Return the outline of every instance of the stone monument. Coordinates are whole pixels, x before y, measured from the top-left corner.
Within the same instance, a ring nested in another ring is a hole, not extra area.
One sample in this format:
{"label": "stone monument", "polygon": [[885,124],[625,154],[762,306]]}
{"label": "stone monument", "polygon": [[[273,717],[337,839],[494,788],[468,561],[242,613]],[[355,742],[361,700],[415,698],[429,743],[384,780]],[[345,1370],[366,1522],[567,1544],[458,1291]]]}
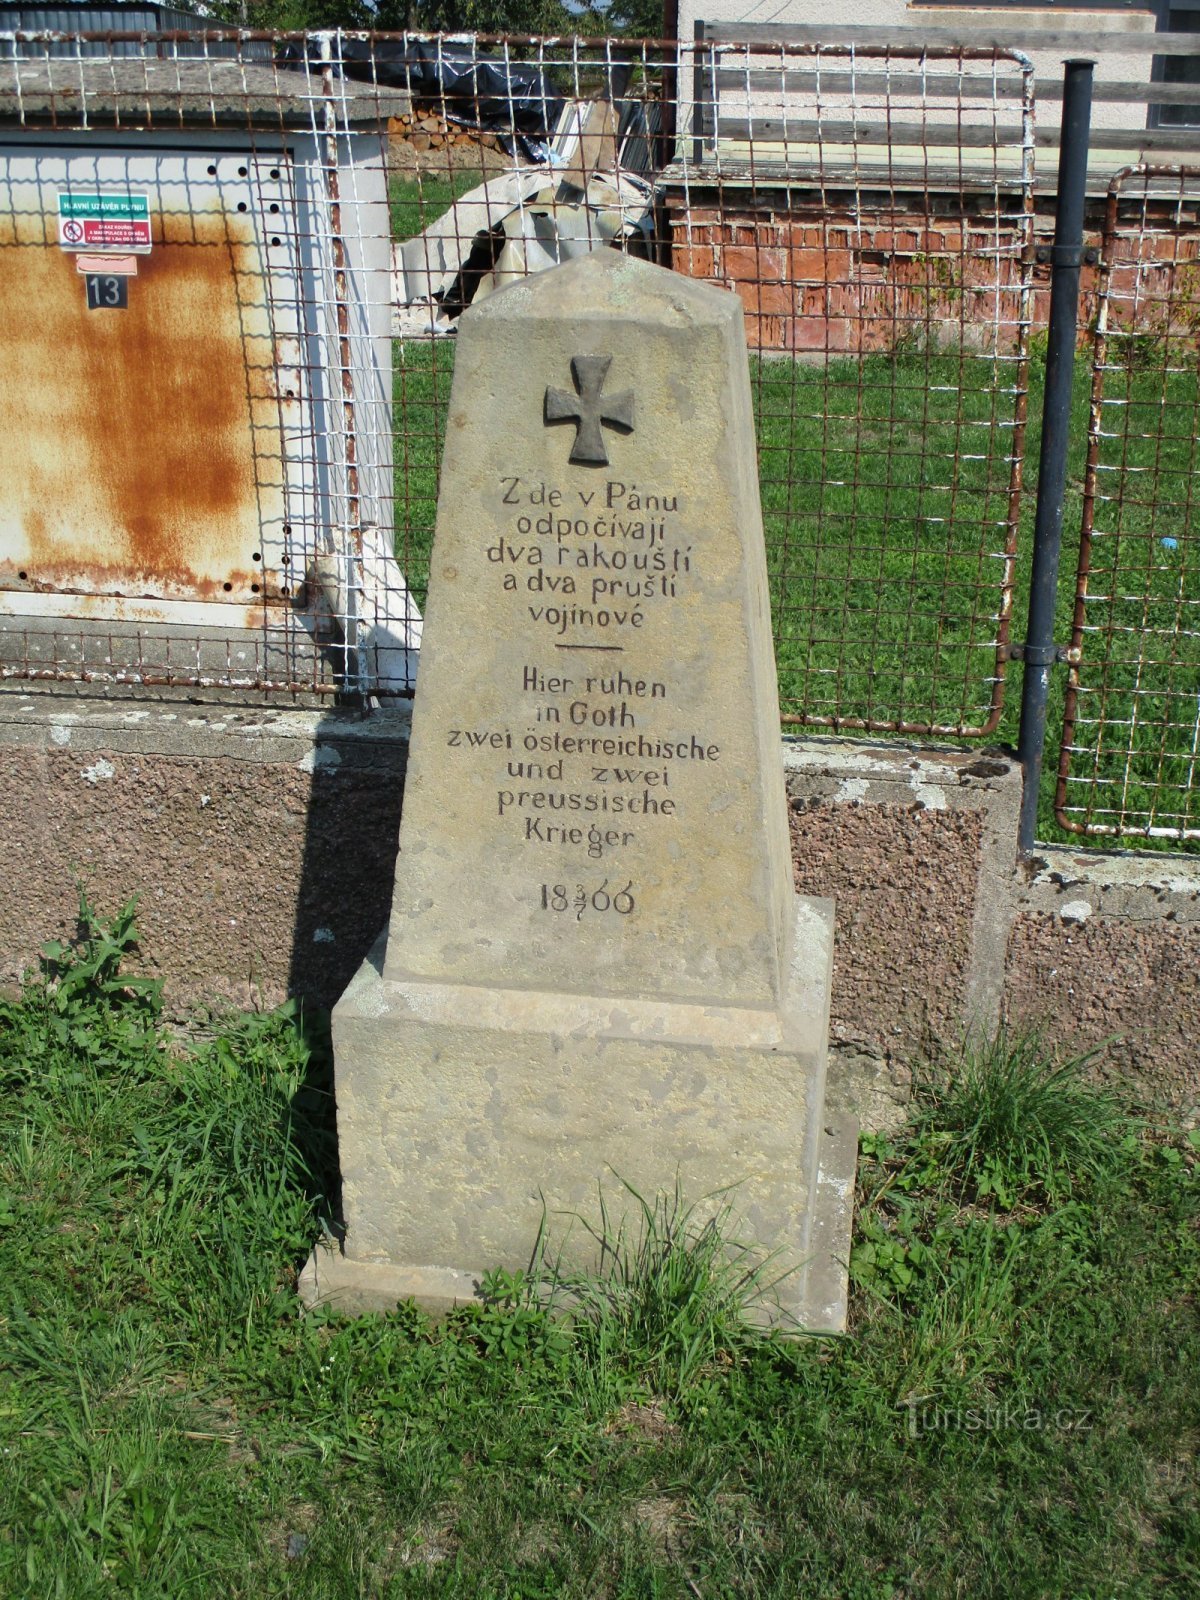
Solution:
{"label": "stone monument", "polygon": [[337,1107],[346,1235],[343,1255],[317,1250],[302,1279],[304,1298],[363,1309],[410,1296],[441,1307],[475,1295],[483,1269],[526,1267],[545,1212],[595,1216],[599,1184],[653,1194],[679,1183],[689,1201],[731,1204],[745,1236],[774,1253],[770,1276],[787,1273],[763,1315],[818,1329],[843,1325],[855,1130],[826,1117],[824,1095],[832,946],[831,904],[797,898],[793,887],[748,368],[740,303],[733,295],[605,249],[512,286],[463,315],[455,364],[390,927],[333,1012]]}

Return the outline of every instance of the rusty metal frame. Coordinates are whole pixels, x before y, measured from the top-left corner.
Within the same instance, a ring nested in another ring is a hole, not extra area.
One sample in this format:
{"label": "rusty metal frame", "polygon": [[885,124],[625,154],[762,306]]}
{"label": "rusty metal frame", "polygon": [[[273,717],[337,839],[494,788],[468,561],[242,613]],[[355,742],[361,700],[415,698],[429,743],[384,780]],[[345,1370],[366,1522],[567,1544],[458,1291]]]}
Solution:
{"label": "rusty metal frame", "polygon": [[333,72],[335,33],[319,33],[325,188],[332,256],[341,397],[342,441],[346,474],[345,509],[340,556],[346,567],[344,584],[346,653],[343,680],[344,691],[364,703],[370,689],[364,656],[357,643],[364,588],[364,553],[359,476],[358,433],[352,366],[348,281],[339,174],[339,134]]}

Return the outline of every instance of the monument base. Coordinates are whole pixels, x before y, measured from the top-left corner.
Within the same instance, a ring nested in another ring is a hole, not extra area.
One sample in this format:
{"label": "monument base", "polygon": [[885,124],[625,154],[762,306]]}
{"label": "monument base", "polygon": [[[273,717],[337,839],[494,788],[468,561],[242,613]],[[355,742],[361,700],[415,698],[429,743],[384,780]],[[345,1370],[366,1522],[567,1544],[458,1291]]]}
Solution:
{"label": "monument base", "polygon": [[827,1332],[844,1328],[856,1140],[852,1123],[827,1121],[823,1107],[832,949],[832,906],[798,899],[790,985],[782,1007],[768,1010],[499,989],[383,977],[384,940],[380,941],[334,1010],[333,1025],[346,1240],[342,1256],[318,1248],[301,1278],[305,1304],[334,1303],[349,1311],[384,1309],[409,1296],[439,1311],[477,1296],[483,1268],[526,1269],[542,1225],[571,1261],[586,1265],[596,1242],[576,1218],[598,1226],[601,1189],[611,1225],[637,1206],[628,1189],[648,1198],[677,1185],[699,1220],[728,1206],[737,1237],[770,1255],[764,1281],[777,1285],[760,1307],[763,1321]]}

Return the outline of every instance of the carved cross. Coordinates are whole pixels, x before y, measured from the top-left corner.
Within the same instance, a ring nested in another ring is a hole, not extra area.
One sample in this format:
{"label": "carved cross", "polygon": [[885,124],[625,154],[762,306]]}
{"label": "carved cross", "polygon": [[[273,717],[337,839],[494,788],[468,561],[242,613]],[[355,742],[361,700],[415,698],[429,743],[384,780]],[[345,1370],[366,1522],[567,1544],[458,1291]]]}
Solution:
{"label": "carved cross", "polygon": [[612,360],[612,356],[574,356],[570,363],[577,394],[549,386],[545,393],[545,422],[576,421],[577,433],[569,458],[571,462],[608,465],[609,459],[602,431],[602,424],[628,432],[633,430],[634,393],[629,390],[603,397],[601,393]]}

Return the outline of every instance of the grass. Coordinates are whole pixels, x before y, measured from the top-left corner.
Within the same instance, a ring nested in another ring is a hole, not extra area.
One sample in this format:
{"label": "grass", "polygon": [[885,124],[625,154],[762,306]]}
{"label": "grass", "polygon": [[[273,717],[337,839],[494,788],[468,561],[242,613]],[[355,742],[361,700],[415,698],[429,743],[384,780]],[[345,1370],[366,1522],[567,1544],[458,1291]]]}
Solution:
{"label": "grass", "polygon": [[1036,1032],[1014,1032],[1003,1025],[992,1040],[962,1048],[957,1060],[943,1070],[937,1093],[928,1095],[919,1115],[927,1149],[937,1149],[939,1163],[961,1199],[979,1199],[993,1195],[1007,1208],[1028,1197],[1062,1200],[1077,1179],[1098,1180],[1110,1164],[1112,1148],[1126,1130],[1127,1120],[1114,1100],[1088,1084],[1084,1076],[1089,1057],[1055,1059]]}
{"label": "grass", "polygon": [[646,1375],[658,1393],[678,1398],[700,1373],[745,1346],[751,1331],[750,1307],[779,1284],[768,1257],[752,1242],[739,1240],[733,1205],[726,1199],[703,1214],[686,1200],[677,1181],[673,1190],[648,1198],[625,1185],[631,1213],[612,1218],[602,1190],[597,1198],[598,1222],[575,1219],[591,1247],[595,1265],[587,1271],[566,1264],[562,1249],[543,1237],[532,1252],[537,1275],[521,1287],[570,1316],[575,1336],[587,1343],[595,1359],[605,1366],[632,1348],[644,1351]]}
{"label": "grass", "polygon": [[[292,1284],[333,1193],[328,1065],[318,1028],[293,1014],[248,1017],[194,1050],[170,1043],[159,1025],[157,989],[125,980],[136,934],[128,912],[101,922],[84,902],[79,946],[51,952],[46,974],[0,1008],[0,1590],[13,1596],[523,1597],[853,1597],[1184,1596],[1200,1582],[1200,1181],[1196,1136],[1129,1116],[1081,1078],[1010,1042],[931,1074],[906,1132],[863,1140],[849,1337],[793,1340],[754,1333],[739,1310],[744,1267],[668,1193],[607,1222],[608,1266],[595,1280],[558,1281],[575,1314],[553,1315],[541,1276],[493,1275],[490,1302],[433,1324],[411,1305],[353,1323],[299,1314]],[[1085,1159],[1062,1171],[1055,1140],[1070,1129]]]}
{"label": "grass", "polygon": [[391,174],[388,185],[391,237],[394,242],[403,242],[415,237],[437,220],[461,197],[484,181],[487,174],[476,168],[466,167],[458,171],[447,171],[444,175],[413,171],[411,175]]}

